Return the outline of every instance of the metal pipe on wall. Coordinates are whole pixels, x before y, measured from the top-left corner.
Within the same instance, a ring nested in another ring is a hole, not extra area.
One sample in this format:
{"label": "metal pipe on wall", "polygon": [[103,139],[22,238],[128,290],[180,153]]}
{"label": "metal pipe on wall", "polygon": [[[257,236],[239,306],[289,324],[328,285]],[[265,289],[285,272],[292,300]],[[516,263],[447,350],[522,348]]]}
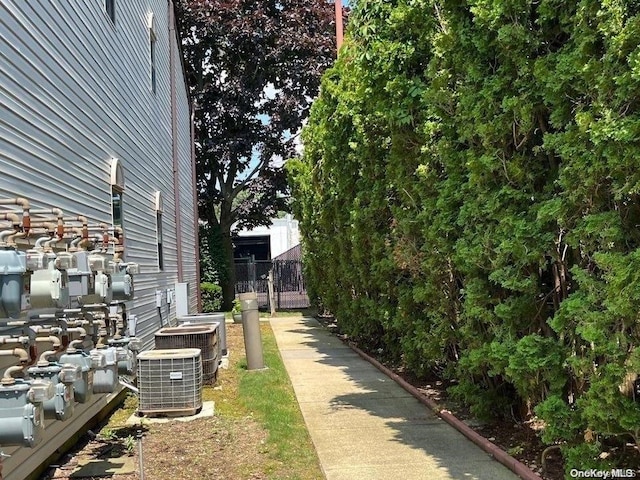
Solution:
{"label": "metal pipe on wall", "polygon": [[21,197],[17,197],[12,199],[0,199],[0,205],[16,205],[22,207],[23,212],[22,225],[24,231],[28,232],[30,228],[30,204],[28,200]]}
{"label": "metal pipe on wall", "polygon": [[20,365],[8,367],[5,371],[0,382],[4,385],[11,385],[15,382],[14,375],[23,372],[27,366],[29,362],[29,353],[25,349],[19,348],[15,348],[11,350],[0,350],[0,356],[14,356],[18,358]]}
{"label": "metal pipe on wall", "polygon": [[177,271],[178,282],[183,282],[182,240],[181,239],[182,225],[180,212],[179,173],[177,117],[176,81],[175,74],[176,63],[175,60],[176,53],[174,43],[178,41],[175,29],[175,18],[173,1],[169,0],[168,5],[169,33],[169,46],[170,90],[171,112],[171,132],[172,148],[173,170],[173,182],[176,232],[177,264]]}
{"label": "metal pipe on wall", "polygon": [[335,11],[336,33],[336,39],[337,51],[339,52],[343,42],[343,29],[342,6],[342,0],[335,0]]}
{"label": "metal pipe on wall", "polygon": [[202,300],[200,282],[201,284],[200,267],[200,255],[199,232],[199,219],[198,200],[195,153],[195,106],[193,102],[191,102],[190,128],[191,154],[191,165],[192,173],[193,193],[194,215],[195,255],[196,255],[196,286],[197,312],[202,312]]}

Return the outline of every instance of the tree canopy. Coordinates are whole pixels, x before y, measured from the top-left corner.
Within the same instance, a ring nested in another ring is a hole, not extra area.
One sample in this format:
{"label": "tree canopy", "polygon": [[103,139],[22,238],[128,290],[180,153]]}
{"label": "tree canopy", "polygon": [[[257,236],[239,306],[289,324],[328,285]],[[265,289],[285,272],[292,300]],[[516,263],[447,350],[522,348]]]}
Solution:
{"label": "tree canopy", "polygon": [[196,155],[200,218],[205,222],[205,236],[211,249],[223,249],[216,267],[221,275],[227,307],[232,298],[233,280],[231,230],[234,223],[240,228],[268,224],[270,218],[286,206],[286,180],[282,172],[281,164],[295,153],[296,138],[313,100],[317,95],[321,74],[334,61],[335,51],[333,6],[323,1],[302,0],[178,0],[176,4],[187,76],[191,95],[195,102]]}

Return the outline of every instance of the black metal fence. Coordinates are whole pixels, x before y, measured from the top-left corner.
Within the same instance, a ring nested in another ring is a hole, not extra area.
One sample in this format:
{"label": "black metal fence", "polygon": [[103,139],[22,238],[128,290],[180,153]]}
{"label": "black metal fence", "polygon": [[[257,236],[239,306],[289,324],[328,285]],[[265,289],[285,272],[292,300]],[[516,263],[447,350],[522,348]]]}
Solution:
{"label": "black metal fence", "polygon": [[271,260],[236,260],[235,264],[236,278],[235,292],[240,293],[255,291],[258,295],[258,307],[270,309],[268,284],[269,272],[273,270],[274,300],[276,309],[287,309],[308,308],[310,304],[305,285],[301,260],[289,259],[275,259]]}

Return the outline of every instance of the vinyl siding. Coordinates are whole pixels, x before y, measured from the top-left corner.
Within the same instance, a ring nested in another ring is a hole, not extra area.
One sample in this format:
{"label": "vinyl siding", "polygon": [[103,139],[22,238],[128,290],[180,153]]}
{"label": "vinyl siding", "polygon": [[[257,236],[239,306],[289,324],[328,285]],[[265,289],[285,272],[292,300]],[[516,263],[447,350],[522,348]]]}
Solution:
{"label": "vinyl siding", "polygon": [[[176,38],[170,38],[167,0],[116,0],[116,23],[111,23],[100,0],[2,0],[0,9],[0,198],[26,197],[34,208],[60,207],[67,215],[86,215],[91,223],[112,223],[110,174],[112,158],[118,158],[124,168],[123,220],[126,240],[125,260],[140,264],[140,274],[135,276],[135,299],[128,303],[128,311],[138,317],[137,335],[142,337],[145,350],[153,346],[153,335],[159,327],[175,321],[175,304],[166,304],[167,293],[178,280],[178,253],[183,261],[183,280],[191,284],[190,310],[196,312],[196,258],[189,101],[178,49],[175,53],[177,132],[176,139],[179,158],[178,194],[179,203],[176,209],[174,191],[170,80],[170,41],[177,47]],[[160,191],[164,202],[163,223],[164,269],[158,269],[155,200],[155,191]],[[151,92],[148,16],[152,11],[155,18],[156,48],[156,93]],[[6,478],[11,479],[12,468],[24,461],[27,449],[4,449],[15,456],[5,461]],[[155,293],[158,289],[163,293],[163,307],[156,308]],[[182,236],[182,252],[177,251],[176,235]],[[176,230],[176,214],[180,215],[181,233]]]}
{"label": "vinyl siding", "polygon": [[[193,180],[192,171],[195,167],[191,157],[191,115],[187,93],[187,87],[182,72],[182,66],[179,58],[180,52],[176,43],[174,52],[178,58],[175,62],[176,74],[177,126],[177,145],[179,162],[178,171],[180,207],[179,212],[181,219],[181,234],[182,243],[181,248],[183,256],[183,282],[189,283],[191,292],[189,310],[190,314],[197,312],[197,276],[196,269],[200,267],[196,262],[196,251],[198,247],[196,236],[197,220],[194,208]],[[177,42],[176,37],[172,41]]]}

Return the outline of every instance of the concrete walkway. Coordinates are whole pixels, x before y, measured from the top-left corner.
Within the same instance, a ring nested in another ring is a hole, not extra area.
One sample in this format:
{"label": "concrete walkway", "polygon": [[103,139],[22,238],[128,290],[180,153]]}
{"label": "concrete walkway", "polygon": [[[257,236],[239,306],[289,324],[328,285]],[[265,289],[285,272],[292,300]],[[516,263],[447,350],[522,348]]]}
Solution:
{"label": "concrete walkway", "polygon": [[473,480],[516,480],[517,476],[490,457],[461,434],[436,416],[407,392],[333,336],[313,318],[273,318],[271,323],[281,354],[290,377],[303,415],[327,480],[438,480],[442,479]]}

